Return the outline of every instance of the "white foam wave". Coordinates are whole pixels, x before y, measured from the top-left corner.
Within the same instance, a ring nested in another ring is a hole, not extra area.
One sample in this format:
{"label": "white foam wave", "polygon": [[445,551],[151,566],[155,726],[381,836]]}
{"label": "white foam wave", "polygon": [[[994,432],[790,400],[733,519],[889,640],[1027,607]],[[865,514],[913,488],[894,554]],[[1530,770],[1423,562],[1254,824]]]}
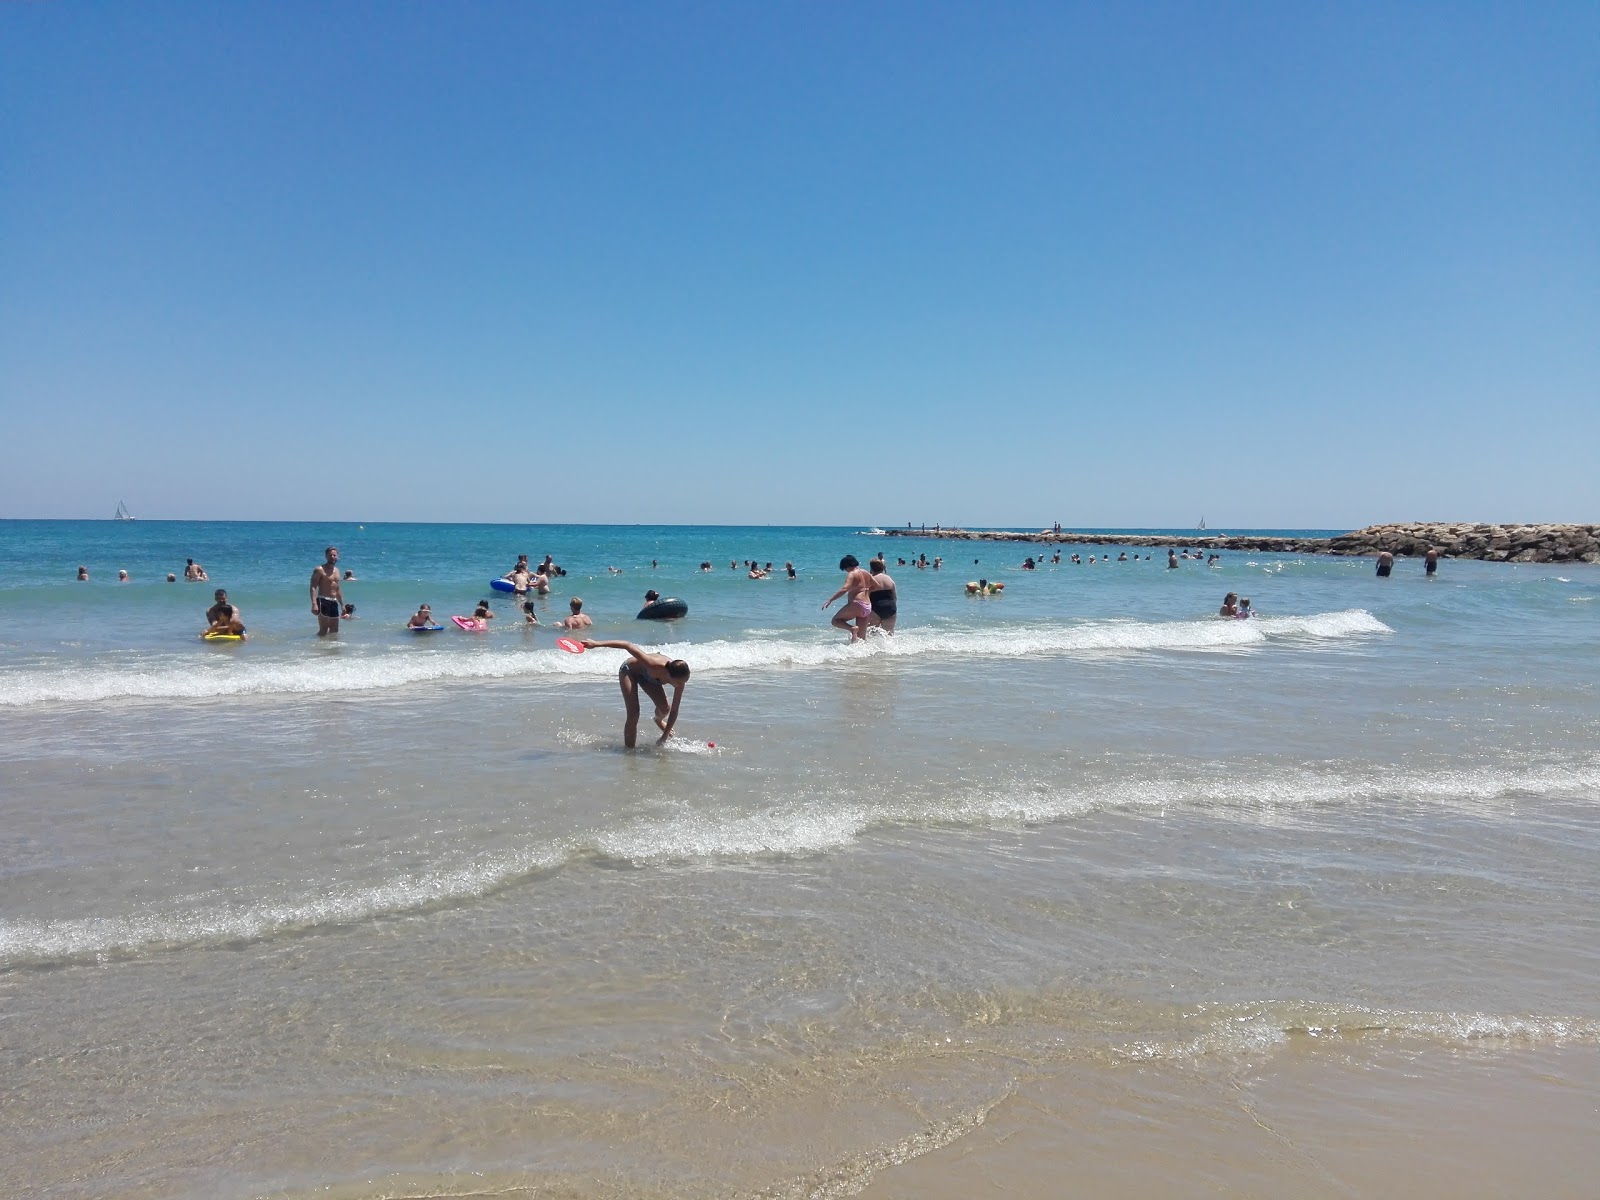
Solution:
{"label": "white foam wave", "polygon": [[1301,1035],[1316,1038],[1355,1038],[1377,1035],[1423,1039],[1456,1046],[1508,1043],[1555,1045],[1600,1043],[1600,1021],[1583,1017],[1510,1014],[1409,1011],[1285,1001],[1249,1004],[1201,1005],[1187,1014],[1191,1023],[1198,1021],[1206,1027],[1194,1036],[1143,1038],[1115,1047],[1116,1054],[1133,1060],[1189,1060],[1221,1054],[1258,1055]]}
{"label": "white foam wave", "polygon": [[78,918],[44,922],[0,921],[0,965],[14,966],[122,956],[153,949],[200,945],[222,945],[257,940],[282,933],[349,924],[485,896],[520,878],[561,865],[569,854],[561,847],[543,847],[363,887],[328,892],[276,904],[252,905],[238,904],[128,916]]}
{"label": "white foam wave", "polygon": [[[411,648],[385,653],[331,654],[310,658],[166,658],[143,665],[71,664],[57,668],[13,670],[0,679],[0,707],[56,703],[96,703],[119,699],[195,699],[231,696],[362,692],[437,682],[538,677],[613,675],[622,652],[601,650],[573,656],[553,649],[438,651],[407,652]],[[872,656],[909,657],[1019,658],[1092,652],[1221,651],[1248,649],[1276,641],[1349,639],[1393,632],[1364,609],[1300,616],[1262,617],[1247,621],[1206,620],[1177,622],[1112,620],[1052,625],[926,627],[852,644],[828,632],[663,645],[660,651],[689,659],[696,672],[780,667],[807,668],[841,666]]]}
{"label": "white foam wave", "polygon": [[[0,921],[0,967],[125,955],[167,947],[226,944],[328,926],[345,925],[484,897],[538,873],[595,856],[647,866],[689,862],[743,862],[813,856],[849,846],[874,830],[913,827],[977,828],[1067,820],[1100,811],[1186,808],[1227,815],[1393,799],[1471,806],[1536,795],[1593,796],[1600,788],[1600,758],[1562,766],[1444,771],[1414,771],[1368,767],[1247,775],[1240,772],[1166,780],[1138,779],[1071,785],[1027,781],[961,790],[934,801],[881,800],[871,791],[831,798],[808,797],[754,812],[717,808],[629,822],[560,841],[513,848],[480,859],[367,886],[324,889],[304,898],[253,906],[242,903],[124,916],[80,918],[46,922]],[[600,744],[593,736],[573,733],[561,739],[574,747]],[[717,754],[700,743],[684,743],[688,753]]]}

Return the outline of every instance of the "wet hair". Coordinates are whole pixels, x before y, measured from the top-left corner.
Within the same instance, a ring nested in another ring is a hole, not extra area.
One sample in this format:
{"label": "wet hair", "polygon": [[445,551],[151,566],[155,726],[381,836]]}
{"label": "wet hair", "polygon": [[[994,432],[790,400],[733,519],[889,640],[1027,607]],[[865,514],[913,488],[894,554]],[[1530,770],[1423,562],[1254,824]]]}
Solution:
{"label": "wet hair", "polygon": [[534,602],[530,600],[531,601],[525,601],[522,606],[524,613],[533,614],[535,610]]}
{"label": "wet hair", "polygon": [[228,604],[223,604],[218,607],[219,615],[224,619],[231,619],[234,614],[234,610],[232,606]]}
{"label": "wet hair", "polygon": [[1238,599],[1237,594],[1231,591],[1224,596],[1224,603],[1233,602]]}
{"label": "wet hair", "polygon": [[847,554],[839,561],[839,569],[845,571],[855,570],[859,566],[859,560],[853,555]]}
{"label": "wet hair", "polygon": [[572,597],[569,601],[569,606],[575,613],[581,610],[583,603],[582,599],[578,597]]}
{"label": "wet hair", "polygon": [[668,661],[665,667],[670,678],[677,680],[687,680],[690,676],[690,667],[684,660],[677,659]]}
{"label": "wet hair", "polygon": [[651,589],[645,594],[644,599],[647,603],[652,603],[660,599],[659,592],[653,589]]}

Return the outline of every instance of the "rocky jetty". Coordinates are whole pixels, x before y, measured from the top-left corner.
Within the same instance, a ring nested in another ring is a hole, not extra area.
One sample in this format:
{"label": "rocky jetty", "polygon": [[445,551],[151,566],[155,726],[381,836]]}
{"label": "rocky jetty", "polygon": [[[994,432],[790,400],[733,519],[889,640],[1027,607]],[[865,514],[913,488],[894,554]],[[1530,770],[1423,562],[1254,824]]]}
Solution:
{"label": "rocky jetty", "polygon": [[1397,556],[1421,556],[1434,547],[1444,557],[1506,562],[1573,562],[1600,563],[1600,526],[1569,524],[1402,523],[1379,525],[1329,538],[1310,538],[1195,534],[1182,536],[1095,534],[1043,531],[1035,533],[949,529],[888,529],[887,536],[1059,544],[1186,548],[1208,551],[1247,551],[1358,556],[1373,556],[1385,550]]}
{"label": "rocky jetty", "polygon": [[1568,524],[1519,524],[1413,523],[1375,526],[1329,539],[1328,553],[1347,555],[1374,555],[1384,550],[1399,556],[1421,556],[1434,547],[1441,556],[1507,562],[1573,562],[1600,563],[1600,526]]}

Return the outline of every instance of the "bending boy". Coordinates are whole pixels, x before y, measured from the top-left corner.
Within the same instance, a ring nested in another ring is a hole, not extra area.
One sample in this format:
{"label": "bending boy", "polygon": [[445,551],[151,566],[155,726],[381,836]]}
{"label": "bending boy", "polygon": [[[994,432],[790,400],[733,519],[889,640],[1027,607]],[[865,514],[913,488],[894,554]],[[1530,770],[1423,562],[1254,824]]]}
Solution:
{"label": "bending boy", "polygon": [[[619,668],[618,679],[626,707],[624,742],[626,747],[635,748],[640,710],[638,692],[642,689],[655,705],[654,722],[662,732],[658,745],[668,740],[678,716],[683,690],[690,676],[690,667],[685,661],[647,652],[627,641],[582,639],[584,648],[614,648],[626,651],[630,656]],[[674,694],[669,706],[665,693],[665,686],[672,686]]]}

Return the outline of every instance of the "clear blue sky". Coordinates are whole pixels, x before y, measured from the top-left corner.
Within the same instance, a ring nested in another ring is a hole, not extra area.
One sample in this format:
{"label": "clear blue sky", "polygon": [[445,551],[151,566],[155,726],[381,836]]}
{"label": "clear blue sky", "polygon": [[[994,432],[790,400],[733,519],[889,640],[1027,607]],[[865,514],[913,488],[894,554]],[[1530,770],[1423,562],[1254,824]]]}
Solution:
{"label": "clear blue sky", "polygon": [[120,497],[144,518],[1012,524],[1348,527],[1391,518],[1600,521],[1600,4],[768,4],[274,3],[0,3],[0,516],[106,517]]}

